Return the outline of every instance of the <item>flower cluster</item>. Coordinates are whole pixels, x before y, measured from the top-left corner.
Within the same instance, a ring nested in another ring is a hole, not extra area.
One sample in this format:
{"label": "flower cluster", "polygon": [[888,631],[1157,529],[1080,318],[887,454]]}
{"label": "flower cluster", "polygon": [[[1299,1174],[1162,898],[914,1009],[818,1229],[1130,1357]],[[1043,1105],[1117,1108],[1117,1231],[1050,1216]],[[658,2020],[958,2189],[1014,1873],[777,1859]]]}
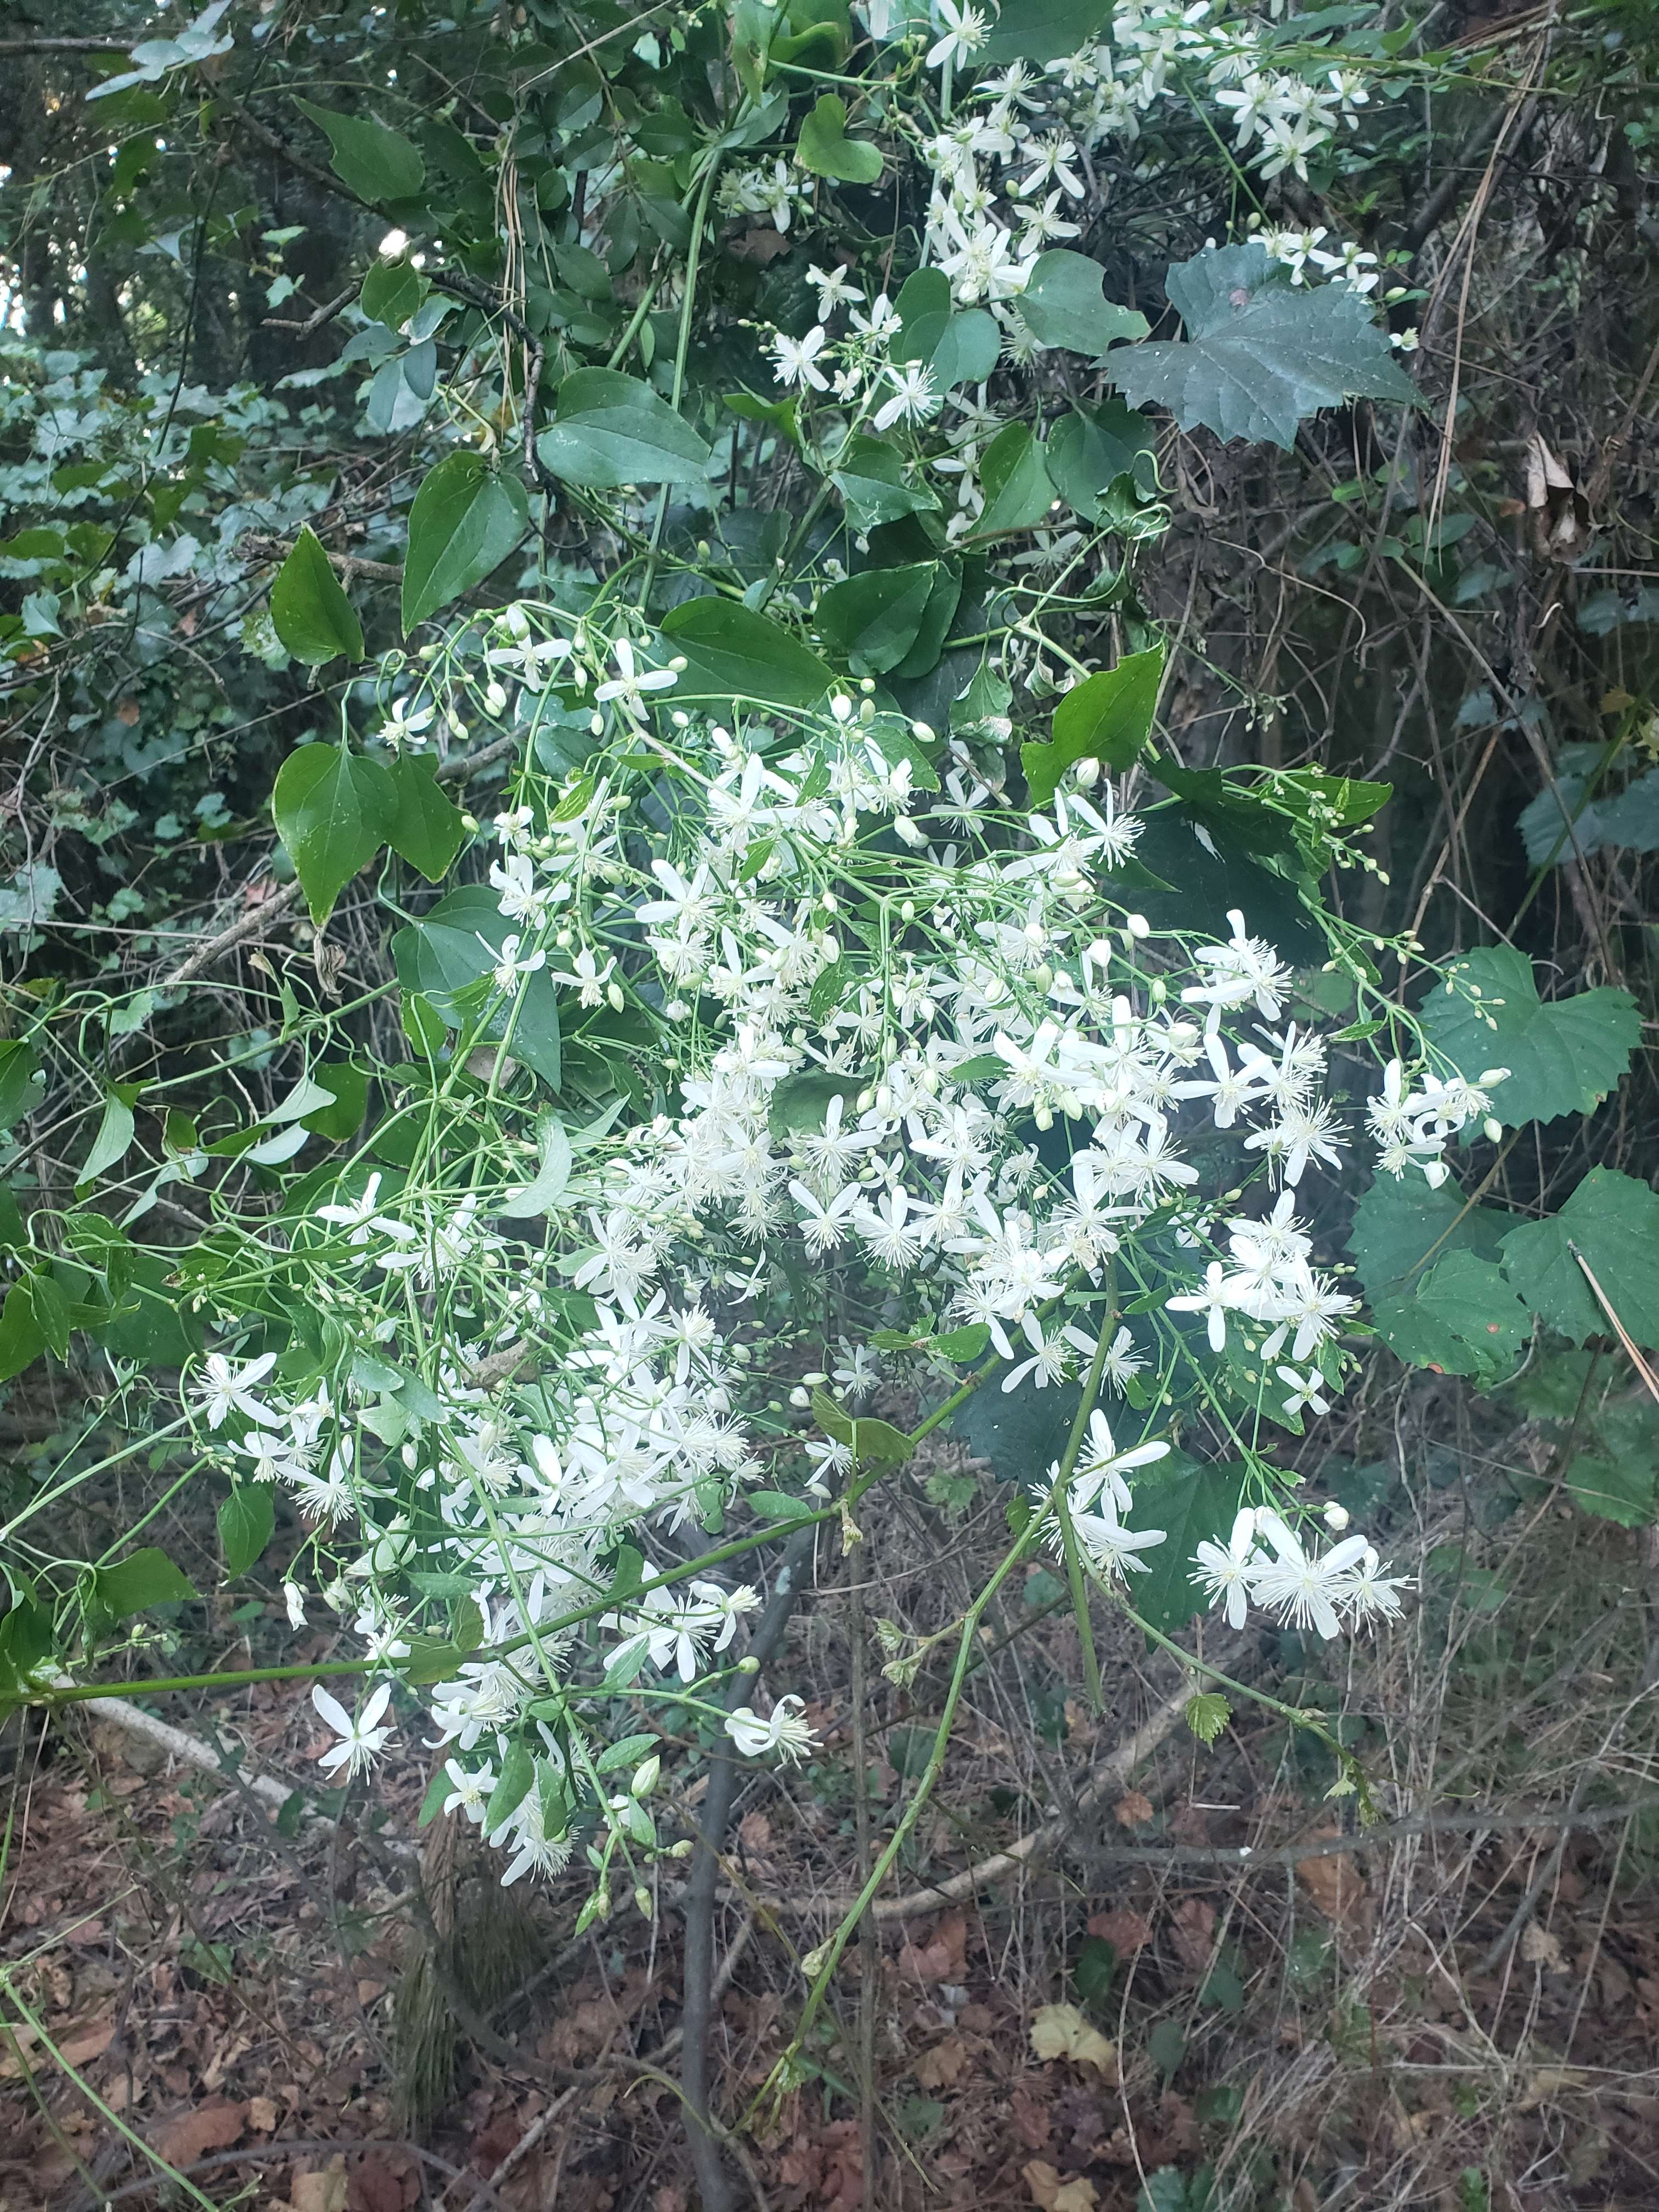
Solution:
{"label": "flower cluster", "polygon": [[[1206,1540],[1196,1547],[1194,1578],[1235,1630],[1244,1626],[1250,1602],[1272,1612],[1284,1625],[1334,1640],[1346,1626],[1392,1620],[1401,1613],[1400,1592],[1409,1586],[1407,1579],[1387,1574],[1376,1550],[1362,1534],[1346,1534],[1322,1551],[1310,1552],[1297,1532],[1271,1507],[1241,1509],[1224,1546]],[[1340,1528],[1346,1523],[1340,1510],[1333,1517]]]}
{"label": "flower cluster", "polygon": [[[598,1879],[657,1852],[651,1736],[626,1732],[639,1698],[721,1729],[741,1752],[799,1759],[813,1747],[798,1699],[729,1712],[707,1692],[740,1662],[752,1587],[650,1555],[651,1533],[714,1525],[757,1483],[816,1510],[854,1471],[847,1421],[806,1424],[826,1389],[856,1413],[887,1376],[935,1391],[985,1358],[1000,1392],[1053,1390],[1089,1375],[1098,1398],[1076,1468],[1028,1482],[1100,1575],[1127,1582],[1165,1536],[1133,1519],[1189,1403],[1247,1452],[1255,1428],[1326,1411],[1352,1363],[1342,1334],[1356,1307],[1296,1206],[1352,1139],[1294,969],[1238,910],[1212,935],[1149,924],[1120,883],[1147,832],[1131,792],[1080,766],[1039,812],[1009,807],[994,714],[943,738],[858,688],[734,730],[674,703],[681,668],[580,612],[526,604],[501,616],[468,684],[514,686],[513,714],[581,724],[590,757],[562,786],[530,763],[494,826],[493,932],[479,928],[447,1085],[459,1110],[483,1115],[501,1168],[480,1178],[474,1147],[436,1146],[407,1165],[348,1168],[292,1224],[321,1352],[207,1356],[192,1395],[204,1441],[240,1479],[283,1485],[314,1530],[314,1578],[383,1677],[435,1643],[449,1663],[421,1668],[429,1737],[449,1747],[445,1797],[505,1854],[506,1879],[562,1867],[581,1836]],[[1260,1462],[1262,1506],[1197,1560],[1199,1586],[1320,1628],[1389,1613],[1395,1589],[1358,1538],[1310,1562]],[[514,1049],[536,990],[562,994],[568,1054],[653,1052],[656,1090],[557,1139],[558,1175],[516,1173]],[[1482,1091],[1390,1065],[1368,1113],[1386,1165],[1434,1173],[1437,1146],[1486,1103]],[[357,1712],[319,1692],[347,1775],[372,1761],[392,1727],[384,1680]]]}

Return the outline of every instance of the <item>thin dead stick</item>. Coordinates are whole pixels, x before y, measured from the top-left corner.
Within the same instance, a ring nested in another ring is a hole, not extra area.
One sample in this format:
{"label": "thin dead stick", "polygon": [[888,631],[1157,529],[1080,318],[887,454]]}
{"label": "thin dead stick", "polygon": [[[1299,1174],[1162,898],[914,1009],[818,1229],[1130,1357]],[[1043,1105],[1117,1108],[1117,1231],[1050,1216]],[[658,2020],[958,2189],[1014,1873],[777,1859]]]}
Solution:
{"label": "thin dead stick", "polygon": [[[1059,1841],[1080,1816],[1117,1785],[1175,1730],[1194,1694],[1189,1680],[1168,1697],[1141,1727],[1113,1750],[1078,1796],[1073,1808],[1048,1821],[1015,1844],[944,1881],[893,1899],[876,1900],[870,1909],[875,1920],[887,1922],[921,1916],[969,1898],[977,1891],[1024,1867],[1034,1855]],[[779,1916],[799,1918],[830,1914],[840,1917],[857,1903],[853,1896],[828,1893],[816,1898],[797,1897],[768,1901],[767,1910]]]}
{"label": "thin dead stick", "polygon": [[1632,1339],[1582,1251],[1570,1238],[1568,1247],[1641,1380],[1656,1401],[1659,1401],[1659,1380]]}

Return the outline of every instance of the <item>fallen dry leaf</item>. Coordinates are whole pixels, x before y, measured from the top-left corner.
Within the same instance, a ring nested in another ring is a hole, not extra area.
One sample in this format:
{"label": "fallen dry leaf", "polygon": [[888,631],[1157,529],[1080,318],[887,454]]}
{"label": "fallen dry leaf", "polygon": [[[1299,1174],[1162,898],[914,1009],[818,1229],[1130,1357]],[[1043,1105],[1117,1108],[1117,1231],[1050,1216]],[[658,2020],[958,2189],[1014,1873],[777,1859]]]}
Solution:
{"label": "fallen dry leaf", "polygon": [[278,2124],[278,2109],[273,2100],[262,2095],[256,2095],[249,2100],[247,2111],[248,2126],[254,2133],[273,2134]]}
{"label": "fallen dry leaf", "polygon": [[246,2124],[246,2106],[241,2103],[220,2102],[203,2106],[166,2124],[155,2139],[155,2148],[159,2156],[175,2167],[188,2167],[210,2152],[230,2147],[239,2140]]}
{"label": "fallen dry leaf", "polygon": [[914,2070],[917,2084],[925,2088],[952,2087],[960,2076],[967,2062],[967,2051],[960,2037],[953,2034],[923,2053],[915,2064]]}
{"label": "fallen dry leaf", "polygon": [[1359,1930],[1369,1919],[1369,1905],[1364,1880],[1352,1859],[1345,1855],[1332,1855],[1298,1861],[1295,1870],[1315,1906],[1329,1921],[1352,1933]]}
{"label": "fallen dry leaf", "polygon": [[1114,1809],[1115,1816],[1119,1825],[1127,1829],[1150,1822],[1153,1817],[1154,1808],[1150,1800],[1140,1791],[1130,1791],[1119,1800]]}
{"label": "fallen dry leaf", "polygon": [[1120,1908],[1109,1911],[1091,1915],[1087,1921],[1087,1933],[1110,1943],[1121,1957],[1130,1955],[1142,1948],[1151,1939],[1151,1924],[1142,1915],[1127,1908]]}
{"label": "fallen dry leaf", "polygon": [[289,2202],[292,2212],[346,2212],[349,2184],[343,2160],[337,2159],[325,2171],[295,2172],[291,2180]]}
{"label": "fallen dry leaf", "polygon": [[1032,2201],[1042,2212],[1093,2212],[1099,2200],[1092,2183],[1084,2175],[1063,2181],[1057,2170],[1045,2161],[1033,2160],[1023,2166],[1022,2172],[1030,2191]]}
{"label": "fallen dry leaf", "polygon": [[966,1920],[963,1914],[944,1915],[924,1945],[905,1942],[899,1954],[898,1966],[901,1978],[929,1985],[942,1983],[961,1984],[965,1978]]}
{"label": "fallen dry leaf", "polygon": [[1522,1958],[1526,1964],[1540,1966],[1547,1972],[1559,1972],[1565,1970],[1566,1962],[1559,1939],[1551,1931],[1534,1920],[1529,1923],[1521,1936],[1519,1948]]}
{"label": "fallen dry leaf", "polygon": [[741,234],[728,242],[727,251],[738,258],[765,264],[789,250],[791,239],[774,229],[752,228]]}
{"label": "fallen dry leaf", "polygon": [[1115,2046],[1090,2025],[1078,2008],[1069,2004],[1053,2004],[1037,2009],[1029,2031],[1031,2047],[1037,2058],[1046,2063],[1062,2058],[1093,2066],[1112,2081],[1118,2078]]}
{"label": "fallen dry leaf", "polygon": [[1185,1962],[1194,1972],[1203,1972],[1210,1963],[1216,1915],[1213,1907],[1206,1899],[1190,1897],[1182,1900],[1172,1915],[1171,1933],[1176,1947]]}
{"label": "fallen dry leaf", "polygon": [[1022,2142],[1031,2150],[1042,2150],[1048,2147],[1051,2133],[1048,2110],[1027,2089],[1017,2087],[1012,2098],[1012,2116],[1015,2130]]}

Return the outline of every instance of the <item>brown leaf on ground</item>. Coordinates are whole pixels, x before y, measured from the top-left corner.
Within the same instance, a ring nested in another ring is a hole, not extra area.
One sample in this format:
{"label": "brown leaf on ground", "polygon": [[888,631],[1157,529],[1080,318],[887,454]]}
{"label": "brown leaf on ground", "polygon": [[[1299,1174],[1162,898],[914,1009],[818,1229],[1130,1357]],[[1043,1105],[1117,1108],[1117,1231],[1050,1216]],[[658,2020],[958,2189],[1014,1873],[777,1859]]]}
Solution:
{"label": "brown leaf on ground", "polygon": [[1326,1918],[1347,1933],[1360,1933],[1369,1923],[1370,1906],[1364,1881],[1352,1858],[1343,1853],[1299,1860],[1295,1869],[1313,1905]]}
{"label": "brown leaf on ground", "polygon": [[1091,2182],[1083,2175],[1063,2181],[1057,2170],[1045,2161],[1033,2160],[1021,2169],[1034,2203],[1043,2212],[1093,2212],[1099,2197]]}
{"label": "brown leaf on ground", "polygon": [[960,2077],[967,2061],[967,2051],[960,2037],[953,2034],[923,2053],[915,2064],[914,2074],[918,2084],[924,2088],[952,2087]]}
{"label": "brown leaf on ground", "polygon": [[346,2212],[349,2187],[343,2159],[337,2157],[325,2171],[295,2172],[291,2180],[289,2202],[292,2212]]}
{"label": "brown leaf on ground", "polygon": [[764,265],[789,250],[791,239],[774,229],[752,228],[728,241],[727,251],[737,257]]}
{"label": "brown leaf on ground", "polygon": [[1184,1963],[1194,1972],[1202,1972],[1210,1965],[1216,1916],[1213,1906],[1203,1899],[1190,1897],[1181,1900],[1171,1917],[1171,1933],[1175,1945]]}
{"label": "brown leaf on ground", "polygon": [[1012,2097],[1012,2117],[1015,2133],[1025,2147],[1034,2151],[1047,2148],[1050,2139],[1050,2123],[1048,2106],[1028,2089],[1017,2087]]}
{"label": "brown leaf on ground", "polygon": [[1152,1937],[1151,1923],[1140,1914],[1126,1907],[1090,1916],[1087,1923],[1087,1933],[1110,1943],[1121,1956],[1130,1955],[1140,1949]]}
{"label": "brown leaf on ground", "polygon": [[159,2156],[175,2167],[188,2167],[210,2151],[228,2148],[240,2139],[246,2124],[247,2107],[242,2103],[218,2102],[200,2106],[162,2125],[154,2144]]}
{"label": "brown leaf on ground", "polygon": [[921,1945],[907,1941],[900,1952],[898,1966],[902,1978],[921,1983],[925,1986],[943,1983],[961,1984],[965,1977],[966,1923],[964,1915],[957,1912],[941,1917],[930,1936]]}
{"label": "brown leaf on ground", "polygon": [[771,1849],[773,1839],[771,1823],[765,1812],[757,1811],[746,1814],[738,1824],[738,1836],[745,1851],[754,1855],[764,1855]]}
{"label": "brown leaf on ground", "polygon": [[1150,1822],[1153,1817],[1154,1808],[1150,1800],[1141,1791],[1133,1790],[1126,1793],[1117,1802],[1114,1809],[1114,1816],[1121,1826],[1128,1829]]}
{"label": "brown leaf on ground", "polygon": [[247,2109],[247,2123],[250,2130],[257,2133],[273,2134],[278,2124],[278,2108],[272,2099],[261,2095],[257,2095],[250,2099]]}

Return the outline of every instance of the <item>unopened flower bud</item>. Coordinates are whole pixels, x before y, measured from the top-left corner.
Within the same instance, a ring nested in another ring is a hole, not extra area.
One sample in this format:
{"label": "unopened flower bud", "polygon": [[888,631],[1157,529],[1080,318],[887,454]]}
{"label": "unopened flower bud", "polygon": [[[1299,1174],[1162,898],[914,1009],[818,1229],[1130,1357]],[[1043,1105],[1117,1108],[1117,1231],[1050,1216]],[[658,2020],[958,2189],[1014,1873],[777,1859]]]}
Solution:
{"label": "unopened flower bud", "polygon": [[1327,1528],[1334,1534],[1340,1534],[1348,1528],[1351,1517],[1346,1509],[1335,1500],[1330,1500],[1322,1508],[1322,1517]]}
{"label": "unopened flower bud", "polygon": [[1126,916],[1125,927],[1128,937],[1143,941],[1150,936],[1151,926],[1146,917],[1143,914],[1135,913]]}
{"label": "unopened flower bud", "polygon": [[810,1980],[814,1978],[822,1969],[827,1959],[830,1946],[826,1944],[818,1947],[804,1957],[801,1962],[801,1968],[804,1977]]}
{"label": "unopened flower bud", "polygon": [[665,1856],[677,1862],[683,1862],[691,1856],[696,1848],[695,1841],[690,1838],[683,1838],[669,1847]]}
{"label": "unopened flower bud", "polygon": [[797,1386],[788,1393],[788,1401],[791,1406],[802,1410],[809,1408],[811,1404],[811,1395],[804,1387]]}
{"label": "unopened flower bud", "polygon": [[740,1674],[758,1674],[760,1664],[759,1660],[751,1654],[746,1655],[737,1662],[736,1671]]}
{"label": "unopened flower bud", "polygon": [[656,1785],[660,1775],[661,1761],[659,1754],[652,1754],[642,1762],[635,1771],[630,1784],[630,1795],[637,1801],[641,1801],[649,1796]]}
{"label": "unopened flower bud", "polygon": [[1495,1116],[1488,1115],[1482,1121],[1483,1132],[1489,1142],[1496,1144],[1501,1140],[1503,1125]]}
{"label": "unopened flower bud", "polygon": [[643,1884],[634,1888],[633,1896],[635,1905],[641,1916],[648,1919],[653,1917],[653,1900],[649,1891]]}

